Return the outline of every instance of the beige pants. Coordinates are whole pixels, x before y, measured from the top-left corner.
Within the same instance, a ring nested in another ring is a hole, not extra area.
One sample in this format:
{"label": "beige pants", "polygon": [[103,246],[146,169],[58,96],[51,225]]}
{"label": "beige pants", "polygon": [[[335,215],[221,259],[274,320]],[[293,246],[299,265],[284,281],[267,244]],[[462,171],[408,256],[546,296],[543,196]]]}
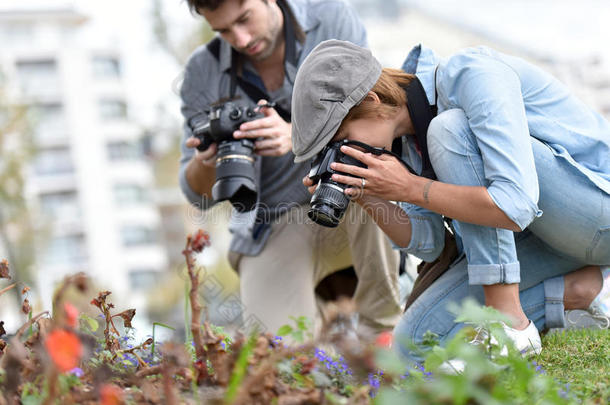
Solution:
{"label": "beige pants", "polygon": [[358,278],[358,283],[353,297],[359,316],[359,332],[378,332],[392,328],[398,321],[402,311],[399,303],[398,276],[399,254],[392,248],[388,239],[369,216],[357,204],[351,203],[343,220],[337,228],[327,228],[314,223],[306,217],[307,207],[296,208],[279,218],[273,225],[273,231],[261,255],[253,257],[230,253],[229,262],[240,275],[241,297],[244,308],[244,319],[256,317],[266,331],[274,333],[284,324],[294,324],[290,317],[305,316],[316,321],[316,330],[319,329],[322,308],[316,299],[314,292],[315,286],[329,274],[353,265]]}

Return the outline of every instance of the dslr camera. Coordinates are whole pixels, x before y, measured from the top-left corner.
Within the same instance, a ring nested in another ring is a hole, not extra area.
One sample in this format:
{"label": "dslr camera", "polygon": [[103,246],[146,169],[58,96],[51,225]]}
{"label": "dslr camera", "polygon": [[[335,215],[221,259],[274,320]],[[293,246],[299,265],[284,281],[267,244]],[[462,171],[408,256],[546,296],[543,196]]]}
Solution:
{"label": "dslr camera", "polygon": [[314,159],[308,176],[314,183],[318,183],[318,187],[312,196],[308,213],[308,217],[317,224],[328,227],[337,227],[344,215],[351,199],[343,193],[348,186],[331,179],[332,174],[351,175],[331,169],[329,164],[336,162],[367,168],[365,164],[347,155],[340,151],[341,145],[347,145],[360,144],[353,141],[344,140],[337,142],[333,142],[327,145]]}
{"label": "dslr camera", "polygon": [[[258,110],[262,107],[243,100],[232,100],[213,107],[206,115],[200,114],[191,119],[189,123],[194,137],[200,139],[200,144],[197,149],[204,152],[213,143],[217,143],[218,147],[216,162],[216,179],[212,189],[212,197],[217,201],[229,200],[237,211],[242,212],[251,211],[256,204],[258,195],[254,165],[254,141],[249,139],[233,139],[233,133],[242,123],[259,119],[265,116]],[[272,107],[269,103],[266,107]]]}

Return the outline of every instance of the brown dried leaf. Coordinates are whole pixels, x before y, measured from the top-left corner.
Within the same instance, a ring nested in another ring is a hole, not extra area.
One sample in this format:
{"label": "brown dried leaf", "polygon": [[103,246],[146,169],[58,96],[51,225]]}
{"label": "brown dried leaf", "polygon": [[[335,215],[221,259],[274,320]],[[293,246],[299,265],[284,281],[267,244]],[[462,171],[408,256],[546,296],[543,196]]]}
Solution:
{"label": "brown dried leaf", "polygon": [[6,259],[2,259],[4,260],[0,261],[0,278],[5,278],[10,279],[9,268],[8,262]]}
{"label": "brown dried leaf", "polygon": [[6,335],[6,332],[3,325],[4,325],[4,321],[0,321],[0,337],[4,335],[5,333]]}
{"label": "brown dried leaf", "polygon": [[115,315],[120,317],[123,319],[124,327],[128,328],[132,328],[132,326],[131,322],[136,313],[136,309],[129,309]]}
{"label": "brown dried leaf", "polygon": [[204,247],[210,246],[210,237],[208,233],[200,229],[196,233],[192,238],[190,244],[191,249],[195,252],[199,252],[203,251]]}
{"label": "brown dried leaf", "polygon": [[163,358],[163,364],[166,364],[178,367],[188,367],[190,364],[190,357],[182,344],[178,344],[171,342],[167,342],[161,347],[161,351]]}
{"label": "brown dried leaf", "polygon": [[23,300],[22,307],[21,309],[23,313],[27,315],[28,314],[31,312],[31,307],[28,299],[27,298]]}
{"label": "brown dried leaf", "polygon": [[145,400],[149,403],[161,403],[162,395],[162,388],[158,381],[156,383],[149,379],[145,379],[142,383],[140,387],[144,396]]}
{"label": "brown dried leaf", "polygon": [[312,390],[308,392],[295,392],[288,394],[280,396],[277,401],[277,405],[294,405],[307,404],[309,405],[322,404],[324,399],[322,391],[317,390]]}

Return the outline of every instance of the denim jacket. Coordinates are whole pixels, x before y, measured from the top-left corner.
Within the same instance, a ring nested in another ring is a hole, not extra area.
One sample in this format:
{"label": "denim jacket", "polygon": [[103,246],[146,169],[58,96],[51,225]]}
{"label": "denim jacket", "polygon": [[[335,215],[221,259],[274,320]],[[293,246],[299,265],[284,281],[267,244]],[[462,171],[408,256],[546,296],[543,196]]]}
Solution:
{"label": "denim jacket", "polygon": [[[471,129],[481,144],[487,145],[485,158],[487,189],[492,199],[503,212],[523,230],[535,219],[543,213],[538,208],[538,180],[529,136],[534,137],[547,145],[558,158],[564,159],[600,189],[610,195],[610,123],[576,97],[559,81],[539,68],[519,58],[503,54],[484,46],[465,49],[447,59],[441,59],[431,50],[420,45],[411,50],[402,67],[405,72],[416,74],[425,89],[429,102],[437,105],[439,114],[449,109],[458,108],[465,112]],[[442,252],[444,230],[440,215],[409,203],[399,203],[412,219],[412,240],[404,250],[428,261],[434,260]],[[421,159],[410,139],[403,137],[403,157],[415,167],[421,167]]]}

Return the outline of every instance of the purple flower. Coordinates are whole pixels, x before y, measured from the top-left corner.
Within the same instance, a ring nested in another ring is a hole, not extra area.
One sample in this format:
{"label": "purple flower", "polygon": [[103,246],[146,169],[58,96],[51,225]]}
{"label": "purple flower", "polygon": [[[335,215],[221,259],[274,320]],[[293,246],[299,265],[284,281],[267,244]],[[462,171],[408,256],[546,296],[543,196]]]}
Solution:
{"label": "purple flower", "polygon": [[82,369],[78,367],[76,367],[68,371],[68,373],[73,375],[79,378],[83,377],[84,375],[84,373]]}
{"label": "purple flower", "polygon": [[369,373],[368,376],[368,384],[371,388],[370,392],[369,390],[369,396],[374,399],[380,387],[381,377],[379,376],[383,374],[380,370],[379,372],[380,374]]}

